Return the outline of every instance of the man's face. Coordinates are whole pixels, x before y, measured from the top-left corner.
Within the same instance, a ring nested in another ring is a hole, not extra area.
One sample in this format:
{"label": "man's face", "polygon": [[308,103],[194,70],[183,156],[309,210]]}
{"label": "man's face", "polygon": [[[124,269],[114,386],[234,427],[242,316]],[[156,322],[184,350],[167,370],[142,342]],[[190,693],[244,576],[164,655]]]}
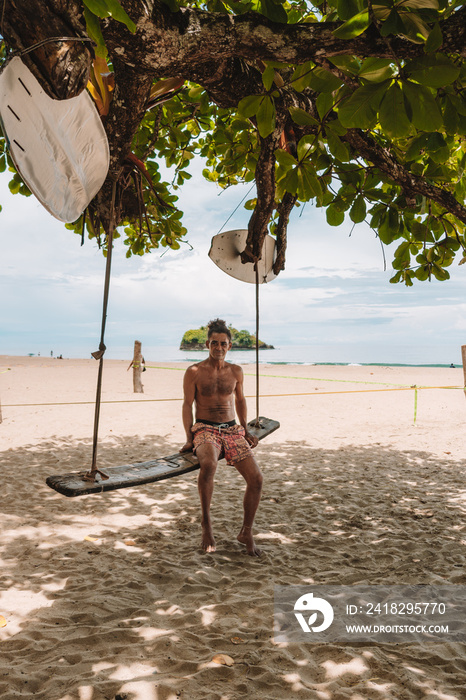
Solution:
{"label": "man's face", "polygon": [[231,342],[226,333],[215,333],[215,331],[207,341],[206,345],[209,350],[209,354],[213,359],[218,360],[224,359],[228,351],[231,347]]}

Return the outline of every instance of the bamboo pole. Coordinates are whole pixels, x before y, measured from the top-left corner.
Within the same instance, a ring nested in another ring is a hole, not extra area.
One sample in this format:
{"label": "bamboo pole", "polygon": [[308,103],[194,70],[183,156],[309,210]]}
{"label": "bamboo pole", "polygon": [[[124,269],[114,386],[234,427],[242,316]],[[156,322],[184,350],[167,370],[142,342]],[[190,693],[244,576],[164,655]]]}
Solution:
{"label": "bamboo pole", "polygon": [[133,367],[133,393],[144,393],[142,381],[141,376],[143,370],[144,360],[141,350],[142,345],[140,341],[135,340],[134,344],[134,348],[133,359],[128,368]]}

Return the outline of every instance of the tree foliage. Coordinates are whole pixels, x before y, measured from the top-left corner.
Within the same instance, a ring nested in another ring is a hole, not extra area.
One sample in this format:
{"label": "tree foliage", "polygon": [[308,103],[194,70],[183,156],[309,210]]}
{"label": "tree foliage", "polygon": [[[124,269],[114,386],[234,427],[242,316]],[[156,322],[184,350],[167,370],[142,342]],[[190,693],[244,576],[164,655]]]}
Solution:
{"label": "tree foliage", "polygon": [[[180,345],[180,349],[205,349],[206,345],[208,331],[207,326],[202,326],[197,329],[191,329],[185,332]],[[246,330],[238,330],[230,324],[228,327],[231,333],[232,345],[232,349],[254,349],[256,344],[256,336],[250,333]],[[259,347],[265,349],[273,349],[273,347],[259,340]]]}
{"label": "tree foliage", "polygon": [[[65,20],[81,36],[87,34],[97,43],[89,88],[101,111],[111,147],[111,169],[106,183],[89,208],[85,226],[90,237],[99,237],[109,228],[111,183],[118,181],[117,221],[123,229],[127,255],[142,254],[160,246],[179,248],[186,233],[177,204],[177,192],[190,177],[190,165],[196,156],[205,160],[204,177],[224,188],[243,182],[256,181],[256,196],[245,205],[252,211],[243,261],[257,260],[268,229],[277,237],[276,273],[284,267],[288,218],[293,207],[309,202],[325,210],[329,225],[368,223],[384,245],[399,241],[393,260],[393,282],[449,278],[448,267],[455,258],[466,261],[465,165],[466,161],[466,8],[460,0],[248,0],[83,0],[42,0],[38,3]],[[10,46],[19,51],[25,45],[16,18],[6,19],[3,32]],[[13,170],[10,190],[24,193],[24,186],[5,152],[0,158],[0,168]],[[172,170],[172,182],[164,182],[159,169],[162,162]],[[26,0],[8,0],[20,12]],[[83,220],[70,227],[81,234]],[[41,63],[33,51],[28,60]]]}

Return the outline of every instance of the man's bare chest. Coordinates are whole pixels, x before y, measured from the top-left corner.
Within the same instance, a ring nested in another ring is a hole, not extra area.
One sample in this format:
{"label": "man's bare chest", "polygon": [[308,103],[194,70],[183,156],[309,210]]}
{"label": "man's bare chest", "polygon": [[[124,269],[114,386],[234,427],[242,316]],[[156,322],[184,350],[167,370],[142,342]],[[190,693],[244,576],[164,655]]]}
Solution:
{"label": "man's bare chest", "polygon": [[236,382],[235,378],[231,372],[226,372],[219,374],[211,375],[206,373],[199,376],[196,385],[197,391],[200,396],[206,397],[225,396],[223,397],[231,396],[235,390]]}

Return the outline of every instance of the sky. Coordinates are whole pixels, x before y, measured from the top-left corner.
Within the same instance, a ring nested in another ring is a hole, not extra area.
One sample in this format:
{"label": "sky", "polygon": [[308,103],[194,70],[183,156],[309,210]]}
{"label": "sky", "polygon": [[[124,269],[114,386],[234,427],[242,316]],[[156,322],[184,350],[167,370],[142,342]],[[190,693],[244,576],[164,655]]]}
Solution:
{"label": "sky", "polygon": [[[327,225],[324,212],[309,204],[291,214],[286,268],[276,279],[260,287],[260,338],[278,349],[277,359],[312,362],[439,364],[461,364],[461,345],[466,343],[466,266],[452,265],[450,281],[415,283],[412,288],[388,283],[392,275],[390,250],[385,250],[386,270],[383,250],[373,231],[364,222],[353,229],[350,221],[335,229]],[[238,329],[255,330],[255,286],[233,279],[217,268],[208,256],[211,240],[220,230],[245,229],[250,215],[241,205],[226,224],[251,185],[220,191],[215,184],[204,181],[197,163],[194,177],[187,182],[180,196],[188,242],[178,251],[160,249],[143,257],[125,258],[126,249],[120,238],[115,244],[106,333],[107,358],[131,359],[134,340],[141,340],[146,360],[170,360],[185,331],[205,324],[212,318],[221,317]],[[80,247],[80,239],[46,211],[34,197],[12,196],[8,189],[8,172],[0,176],[0,322],[0,354],[26,355],[30,353],[71,357],[88,357],[99,346],[105,260],[93,240]]]}

